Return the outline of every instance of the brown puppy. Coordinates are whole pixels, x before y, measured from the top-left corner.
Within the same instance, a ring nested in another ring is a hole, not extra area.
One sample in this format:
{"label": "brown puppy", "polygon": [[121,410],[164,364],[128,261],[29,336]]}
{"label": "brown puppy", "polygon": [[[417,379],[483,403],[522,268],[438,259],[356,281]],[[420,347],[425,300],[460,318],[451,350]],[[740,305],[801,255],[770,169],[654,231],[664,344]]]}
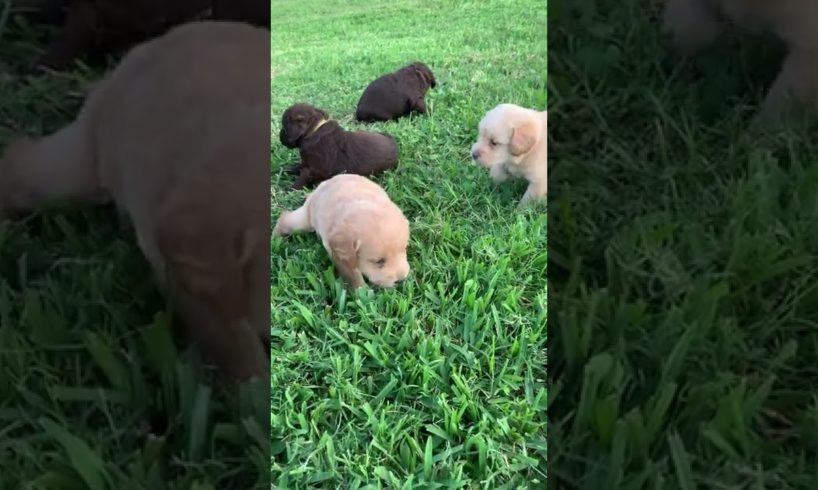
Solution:
{"label": "brown puppy", "polygon": [[257,27],[268,29],[270,28],[270,18],[271,10],[269,1],[263,0],[212,0],[212,12],[211,19],[222,21],[245,22]]}
{"label": "brown puppy", "polygon": [[280,140],[283,145],[289,148],[299,148],[301,161],[287,170],[291,173],[298,173],[298,178],[291,188],[295,190],[311,185],[317,184],[338,174],[347,173],[362,175],[373,175],[396,167],[398,163],[398,146],[394,138],[389,134],[345,130],[324,111],[308,104],[301,103],[292,106],[283,113]]}
{"label": "brown puppy", "polygon": [[37,63],[37,67],[53,70],[63,70],[69,68],[76,60],[87,56],[98,57],[108,54],[118,54],[141,42],[162,34],[172,27],[197,18],[212,18],[218,20],[247,22],[257,26],[269,28],[270,18],[269,2],[254,0],[182,0],[171,2],[159,0],[137,0],[133,1],[107,0],[27,0],[40,9],[34,11],[44,20],[48,19],[62,23],[61,32],[50,43],[46,52]]}
{"label": "brown puppy", "polygon": [[722,20],[727,19],[750,31],[771,31],[787,44],[789,53],[756,118],[758,122],[777,123],[803,108],[818,112],[818,1],[814,0],[666,0],[664,19],[666,26],[672,33],[677,50],[686,55],[691,55],[714,42],[722,31]]}
{"label": "brown puppy", "polygon": [[132,50],[106,78],[95,86],[76,119],[58,132],[34,141],[22,141],[11,147],[0,161],[0,211],[27,212],[51,200],[68,198],[97,202],[113,200],[134,225],[138,243],[164,289],[173,297],[188,335],[198,344],[205,358],[216,363],[227,375],[240,379],[268,375],[269,362],[265,348],[269,335],[269,32],[242,24],[205,22],[187,24]]}
{"label": "brown puppy", "polygon": [[490,175],[496,184],[504,182],[510,175],[524,178],[529,181],[529,186],[520,203],[521,207],[536,201],[545,201],[547,192],[547,111],[541,112],[511,104],[500,104],[485,114],[479,125],[478,141],[472,146],[472,158],[480,165],[490,170]]}
{"label": "brown puppy", "polygon": [[435,88],[437,84],[435,77],[428,66],[418,61],[389,74],[383,75],[368,85],[358,103],[356,114],[356,120],[365,122],[394,120],[414,112],[425,114],[427,110],[425,99],[425,95],[430,88]]}
{"label": "brown puppy", "polygon": [[279,218],[273,233],[279,236],[301,231],[315,231],[319,236],[325,249],[330,255],[338,271],[351,290],[364,285],[364,276],[371,282],[382,287],[390,288],[408,277],[410,269],[406,253],[410,233],[408,220],[380,186],[364,177],[349,174],[336,176],[318,185],[314,191],[308,195],[303,206],[291,212],[284,212]]}

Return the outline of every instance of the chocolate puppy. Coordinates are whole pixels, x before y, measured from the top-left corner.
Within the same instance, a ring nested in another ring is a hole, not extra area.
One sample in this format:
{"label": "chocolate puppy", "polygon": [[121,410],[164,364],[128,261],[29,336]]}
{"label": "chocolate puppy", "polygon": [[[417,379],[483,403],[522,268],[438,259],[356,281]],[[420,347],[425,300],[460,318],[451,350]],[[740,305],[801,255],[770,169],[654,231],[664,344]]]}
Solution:
{"label": "chocolate puppy", "polygon": [[385,170],[395,168],[398,162],[398,145],[392,136],[385,133],[346,131],[324,111],[306,103],[299,103],[286,110],[282,117],[282,127],[279,138],[282,144],[288,148],[299,148],[301,161],[287,171],[299,175],[291,189],[297,190],[306,186],[315,185],[336,175],[345,173],[365,176],[379,173]]}
{"label": "chocolate puppy", "polygon": [[61,29],[55,38],[51,40],[46,51],[36,64],[36,68],[60,71],[69,68],[77,59],[90,57],[94,62],[108,54],[118,54],[143,41],[161,35],[169,28],[191,19],[207,11],[211,2],[207,0],[184,0],[177,2],[164,2],[157,0],[141,0],[125,2],[114,0],[64,0],[64,21]]}
{"label": "chocolate puppy", "polygon": [[192,20],[209,18],[215,20],[243,22],[269,29],[270,17],[269,5],[266,1],[254,0],[182,0],[171,2],[159,0],[135,0],[124,2],[120,0],[27,0],[34,7],[35,18],[62,24],[62,29],[50,43],[45,53],[35,64],[35,68],[59,71],[69,68],[77,59],[84,58],[88,61],[96,61],[109,54],[119,55],[137,44],[165,33],[170,28]]}
{"label": "chocolate puppy", "polygon": [[425,95],[430,88],[435,88],[437,83],[433,74],[428,66],[418,61],[389,74],[383,75],[368,85],[358,103],[356,114],[356,120],[366,122],[395,120],[414,112],[425,114],[426,110]]}
{"label": "chocolate puppy", "polygon": [[271,11],[269,2],[266,0],[212,0],[212,12],[211,19],[221,21],[230,21],[248,23],[254,26],[269,29],[270,27],[270,15]]}

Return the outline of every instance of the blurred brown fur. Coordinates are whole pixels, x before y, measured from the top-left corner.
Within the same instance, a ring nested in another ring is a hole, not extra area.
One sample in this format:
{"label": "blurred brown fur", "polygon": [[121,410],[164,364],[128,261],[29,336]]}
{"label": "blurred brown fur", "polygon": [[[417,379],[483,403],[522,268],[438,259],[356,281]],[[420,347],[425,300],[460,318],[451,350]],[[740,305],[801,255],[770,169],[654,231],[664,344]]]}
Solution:
{"label": "blurred brown fur", "polygon": [[8,148],[0,162],[0,212],[23,214],[53,200],[73,199],[90,202],[112,201],[133,223],[138,243],[162,286],[173,298],[188,336],[198,344],[205,358],[219,366],[226,375],[238,379],[268,375],[269,311],[269,106],[269,32],[243,24],[199,22],[176,28],[165,35],[133,49],[107,77],[96,84],[76,119],[59,131],[38,139],[22,139]]}
{"label": "blurred brown fur", "polygon": [[163,34],[170,28],[189,21],[203,19],[245,22],[258,27],[270,28],[270,2],[255,0],[178,0],[174,1],[152,0],[20,0],[35,20],[62,25],[60,32],[50,43],[45,53],[36,63],[38,67],[57,71],[67,69],[78,59],[94,62],[109,54],[117,55],[144,41]]}

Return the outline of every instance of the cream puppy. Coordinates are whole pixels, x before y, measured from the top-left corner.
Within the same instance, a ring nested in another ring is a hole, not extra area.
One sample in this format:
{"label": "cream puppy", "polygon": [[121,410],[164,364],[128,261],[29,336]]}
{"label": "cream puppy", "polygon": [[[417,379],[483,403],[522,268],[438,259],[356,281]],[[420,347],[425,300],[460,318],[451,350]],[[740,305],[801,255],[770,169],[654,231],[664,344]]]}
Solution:
{"label": "cream puppy", "polygon": [[407,259],[407,251],[410,235],[409,223],[400,209],[390,199],[386,192],[379,186],[365,177],[351,174],[341,174],[321,183],[307,197],[303,206],[291,212],[282,212],[274,229],[274,235],[281,236],[296,232],[315,231],[321,239],[324,248],[330,255],[338,271],[350,289],[355,289],[364,285],[364,276],[372,283],[387,289],[407,278],[410,272],[410,266]]}
{"label": "cream puppy", "polygon": [[545,201],[547,192],[547,112],[533,110],[510,104],[500,104],[485,114],[479,125],[479,134],[477,142],[471,148],[472,158],[480,165],[490,170],[490,176],[497,185],[504,182],[510,175],[527,179],[530,184],[520,202],[521,207],[536,201]]}
{"label": "cream puppy", "polygon": [[269,32],[242,24],[203,22],[184,25],[132,50],[106,78],[94,86],[75,120],[54,134],[35,140],[22,140],[11,146],[0,163],[0,211],[9,214],[31,211],[50,200],[113,201],[134,226],[138,243],[163,288],[172,296],[187,335],[198,344],[206,360],[213,362],[228,376],[241,380],[255,376],[268,376],[269,300]]}
{"label": "cream puppy", "polygon": [[664,15],[665,24],[672,34],[676,47],[682,54],[691,55],[714,42],[722,31],[722,20],[726,19],[752,32],[769,31],[781,38],[788,46],[789,53],[758,114],[759,121],[778,122],[800,103],[812,109],[818,109],[818,1],[814,0],[666,0]]}

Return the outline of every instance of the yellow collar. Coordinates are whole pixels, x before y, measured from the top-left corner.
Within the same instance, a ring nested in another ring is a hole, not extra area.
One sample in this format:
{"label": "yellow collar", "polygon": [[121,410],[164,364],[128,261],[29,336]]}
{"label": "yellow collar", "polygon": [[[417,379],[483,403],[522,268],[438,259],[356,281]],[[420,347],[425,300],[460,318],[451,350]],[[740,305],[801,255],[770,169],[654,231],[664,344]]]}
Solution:
{"label": "yellow collar", "polygon": [[308,134],[307,136],[311,135],[314,133],[322,126],[329,121],[325,119],[322,119]]}

